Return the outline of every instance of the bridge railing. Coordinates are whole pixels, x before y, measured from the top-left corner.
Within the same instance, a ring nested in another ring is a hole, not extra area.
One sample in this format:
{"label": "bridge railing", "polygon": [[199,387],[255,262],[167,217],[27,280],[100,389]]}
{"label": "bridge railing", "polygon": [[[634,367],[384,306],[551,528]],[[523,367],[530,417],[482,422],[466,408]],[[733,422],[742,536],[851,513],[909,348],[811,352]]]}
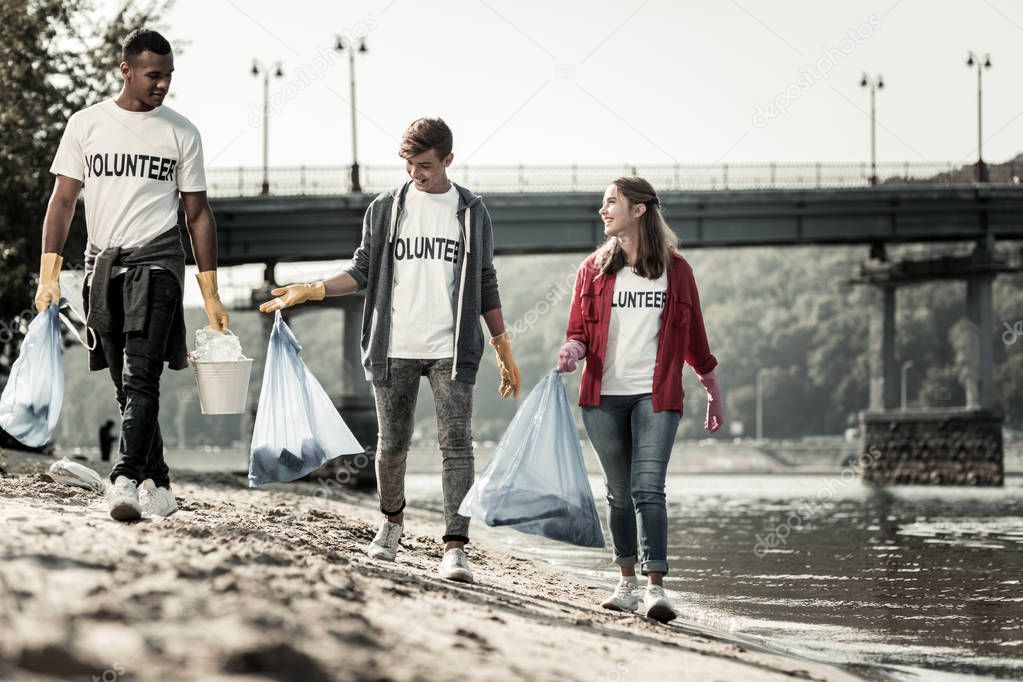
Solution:
{"label": "bridge railing", "polygon": [[[610,181],[621,175],[642,175],[660,191],[680,190],[684,191],[857,188],[870,186],[870,165],[865,163],[837,164],[833,163],[783,164],[761,164],[584,166],[580,165],[477,166],[453,166],[448,177],[480,193],[567,192],[602,192]],[[334,195],[351,193],[350,169],[346,166],[294,166],[270,168],[269,173],[269,194],[277,196]],[[878,185],[953,185],[974,183],[975,167],[952,163],[905,163],[878,164]],[[211,196],[224,197],[258,196],[262,193],[263,173],[260,167],[210,168],[207,178]],[[363,192],[376,193],[395,187],[408,179],[404,169],[398,166],[362,166],[360,175]],[[1020,184],[1023,164],[1010,163],[989,166],[989,182],[996,184]]]}

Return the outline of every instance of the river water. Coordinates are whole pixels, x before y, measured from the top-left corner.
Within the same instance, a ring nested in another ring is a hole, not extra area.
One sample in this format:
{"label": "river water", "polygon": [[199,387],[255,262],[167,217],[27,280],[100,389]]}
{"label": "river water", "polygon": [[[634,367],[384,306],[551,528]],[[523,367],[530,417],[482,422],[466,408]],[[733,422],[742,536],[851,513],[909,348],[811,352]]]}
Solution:
{"label": "river water", "polygon": [[[1005,488],[900,487],[872,488],[837,472],[833,475],[676,475],[667,480],[670,572],[665,581],[685,622],[774,650],[835,664],[870,678],[908,680],[959,679],[979,675],[1005,679],[1023,678],[1023,476],[1009,476]],[[579,549],[502,529],[474,530],[529,551],[595,585],[594,600],[599,601],[616,580],[609,551]],[[440,509],[438,475],[409,475],[408,503]],[[590,481],[603,516],[603,482],[595,476]]]}

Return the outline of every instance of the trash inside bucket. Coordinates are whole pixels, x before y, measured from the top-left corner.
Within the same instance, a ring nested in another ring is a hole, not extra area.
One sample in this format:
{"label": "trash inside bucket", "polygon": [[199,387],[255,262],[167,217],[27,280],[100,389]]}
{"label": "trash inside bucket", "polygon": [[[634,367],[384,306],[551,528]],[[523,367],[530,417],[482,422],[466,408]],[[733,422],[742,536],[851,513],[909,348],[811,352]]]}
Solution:
{"label": "trash inside bucket", "polygon": [[221,362],[193,362],[202,413],[207,415],[224,414],[241,414],[245,410],[248,394],[248,387],[253,359],[246,359],[237,361]]}

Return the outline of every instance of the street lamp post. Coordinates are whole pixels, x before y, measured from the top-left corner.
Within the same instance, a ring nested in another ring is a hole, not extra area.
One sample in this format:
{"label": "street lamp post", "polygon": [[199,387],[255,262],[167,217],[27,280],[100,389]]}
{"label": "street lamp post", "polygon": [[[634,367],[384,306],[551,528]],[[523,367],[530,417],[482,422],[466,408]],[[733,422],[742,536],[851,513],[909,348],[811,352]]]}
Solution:
{"label": "street lamp post", "polygon": [[[251,72],[253,76],[263,75],[263,106],[262,125],[263,129],[262,152],[262,167],[263,173],[261,195],[269,195],[268,158],[268,146],[269,92],[270,68],[253,59]],[[282,64],[278,61],[274,68],[274,77],[283,78]]]}
{"label": "street lamp post", "polygon": [[976,171],[976,182],[988,182],[989,178],[988,168],[983,159],[982,148],[982,76],[983,70],[992,66],[989,54],[985,54],[983,58],[975,57],[974,52],[969,52],[966,64],[970,69],[976,66],[977,76],[977,145],[978,157]]}
{"label": "street lamp post", "polygon": [[763,438],[763,376],[768,371],[767,368],[760,368],[757,372],[755,378],[756,419],[756,439],[760,442]]}
{"label": "street lamp post", "polygon": [[869,88],[870,96],[870,141],[871,151],[870,155],[871,163],[871,173],[869,179],[869,184],[873,186],[878,182],[876,162],[876,91],[884,88],[883,78],[880,74],[872,79],[864,72],[860,82],[861,87]]}
{"label": "street lamp post", "polygon": [[902,363],[901,372],[901,410],[907,410],[907,370],[913,366],[913,361],[906,361]]}
{"label": "street lamp post", "polygon": [[335,49],[339,52],[348,51],[349,59],[350,82],[351,136],[352,157],[351,174],[351,192],[362,192],[357,151],[357,133],[356,129],[357,123],[355,66],[355,52],[366,53],[367,49],[364,37],[360,38],[358,48],[354,46],[354,41],[346,44],[341,36],[337,36]]}

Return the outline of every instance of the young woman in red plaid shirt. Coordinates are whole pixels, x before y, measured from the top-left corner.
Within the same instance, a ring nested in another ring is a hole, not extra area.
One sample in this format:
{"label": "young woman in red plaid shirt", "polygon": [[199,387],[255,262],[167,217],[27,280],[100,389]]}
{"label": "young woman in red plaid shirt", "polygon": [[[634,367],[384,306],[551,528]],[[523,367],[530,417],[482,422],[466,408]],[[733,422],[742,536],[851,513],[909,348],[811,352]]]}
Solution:
{"label": "young woman in red plaid shirt", "polygon": [[722,398],[715,372],[717,361],[709,348],[692,267],[676,250],[677,238],[663,219],[659,198],[650,183],[640,177],[621,177],[606,189],[600,211],[608,240],[581,264],[577,276],[566,337],[558,359],[558,371],[573,372],[581,359],[585,361],[579,394],[586,431],[604,470],[613,553],[622,577],[614,593],[601,604],[606,609],[635,612],[640,606],[640,591],[635,569],[637,563],[649,582],[642,594],[643,614],[665,623],[677,617],[661,583],[667,571],[667,519],[665,499],[666,470],[683,407],[682,370],[685,363],[694,368],[708,394],[705,428],[713,434],[723,422]]}

